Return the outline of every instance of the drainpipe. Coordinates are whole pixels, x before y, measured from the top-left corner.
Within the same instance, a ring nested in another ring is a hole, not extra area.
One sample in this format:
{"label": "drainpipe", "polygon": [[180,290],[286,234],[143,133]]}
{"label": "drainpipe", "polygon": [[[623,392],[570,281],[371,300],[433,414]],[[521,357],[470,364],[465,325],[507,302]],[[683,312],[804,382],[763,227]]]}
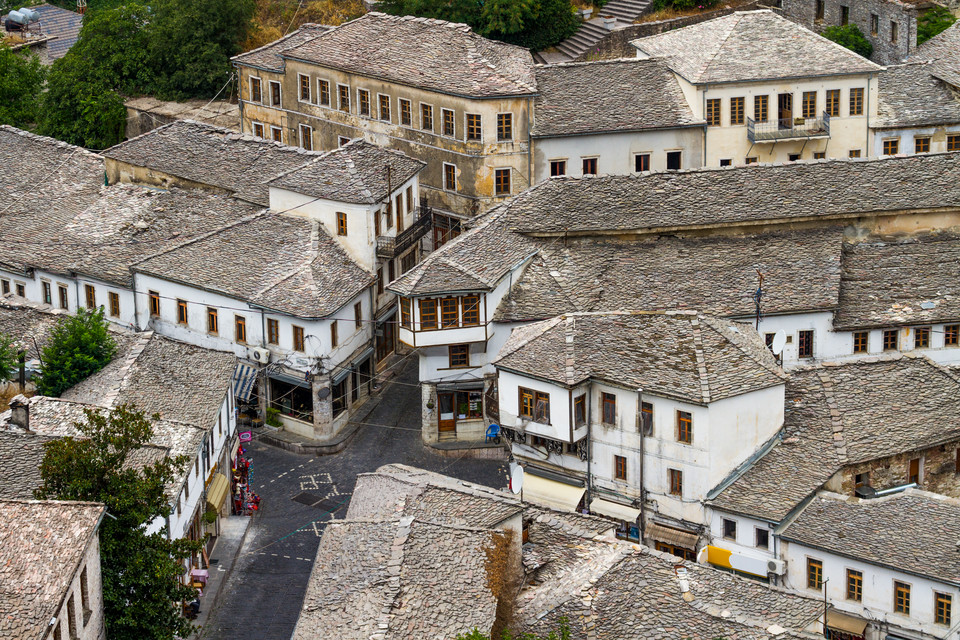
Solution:
{"label": "drainpipe", "polygon": [[[703,129],[703,155],[702,166],[707,167],[707,143],[708,125],[704,124]],[[709,88],[708,84],[704,89],[702,99],[701,112],[705,120],[706,108],[706,93]]]}
{"label": "drainpipe", "polygon": [[262,308],[260,312],[261,318],[261,347],[266,349],[267,344],[266,339],[266,335],[265,314]]}
{"label": "drainpipe", "polygon": [[592,406],[593,384],[588,385],[587,398],[587,467],[586,490],[586,504],[588,508],[591,500],[592,482]]}
{"label": "drainpipe", "polygon": [[137,306],[137,284],[136,275],[134,272],[133,277],[133,284],[132,289],[134,310],[134,314],[133,325],[135,329],[139,330],[139,318]]}
{"label": "drainpipe", "polygon": [[867,125],[866,132],[866,146],[868,153],[867,157],[871,157],[870,136],[870,106],[871,84],[873,77],[873,73],[868,76],[868,84],[866,94],[865,106],[866,110]]}
{"label": "drainpipe", "polygon": [[637,414],[639,418],[640,432],[639,444],[640,456],[640,496],[639,505],[640,509],[639,522],[640,531],[638,539],[642,542],[644,538],[645,524],[645,509],[644,505],[645,499],[644,463],[645,451],[644,445],[645,439],[645,433],[642,408],[643,404],[642,397],[643,388],[637,388]]}

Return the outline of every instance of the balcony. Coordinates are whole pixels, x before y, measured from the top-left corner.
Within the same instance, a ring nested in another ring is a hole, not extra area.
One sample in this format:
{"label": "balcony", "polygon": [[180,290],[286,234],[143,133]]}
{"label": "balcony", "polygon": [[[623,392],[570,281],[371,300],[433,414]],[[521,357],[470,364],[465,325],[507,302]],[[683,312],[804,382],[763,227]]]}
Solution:
{"label": "balcony", "polygon": [[830,115],[824,111],[820,118],[790,118],[760,122],[756,122],[751,118],[747,118],[747,133],[750,143],[759,143],[826,138],[830,138]]}
{"label": "balcony", "polygon": [[422,203],[418,210],[418,215],[412,225],[395,236],[377,236],[376,254],[378,258],[391,259],[402,254],[429,232],[433,225],[433,217],[432,208]]}

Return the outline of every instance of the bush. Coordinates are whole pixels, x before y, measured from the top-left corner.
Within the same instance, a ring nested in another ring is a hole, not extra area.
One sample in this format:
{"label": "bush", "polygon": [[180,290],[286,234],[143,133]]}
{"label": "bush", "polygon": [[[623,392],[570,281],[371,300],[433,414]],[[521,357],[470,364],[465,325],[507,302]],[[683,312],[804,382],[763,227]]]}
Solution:
{"label": "bush", "polygon": [[279,416],[281,414],[280,410],[273,407],[267,407],[266,414],[265,423],[272,427],[282,428],[283,424]]}
{"label": "bush", "polygon": [[954,24],[956,18],[947,8],[940,6],[935,6],[924,12],[918,19],[917,28],[917,44],[919,45],[942,32]]}
{"label": "bush", "polygon": [[13,374],[19,367],[19,348],[13,339],[8,335],[0,333],[0,380],[9,380]]}
{"label": "bush", "polygon": [[108,331],[108,323],[104,320],[103,309],[90,311],[80,308],[76,315],[63,317],[52,330],[50,341],[43,350],[38,392],[43,395],[56,397],[69,388],[101,369],[112,360],[117,350],[117,343]]}
{"label": "bush", "polygon": [[654,0],[652,7],[653,11],[661,11],[667,9],[672,9],[678,11],[687,11],[695,9],[706,10],[712,9],[719,4],[719,0]]}
{"label": "bush", "polygon": [[41,94],[46,75],[46,69],[40,62],[39,58],[32,53],[25,54],[14,51],[8,46],[0,41],[0,124],[7,124],[22,128],[28,128],[38,121]]}
{"label": "bush", "polygon": [[873,46],[866,38],[857,26],[851,23],[844,26],[832,26],[825,29],[820,35],[868,59],[873,52]]}

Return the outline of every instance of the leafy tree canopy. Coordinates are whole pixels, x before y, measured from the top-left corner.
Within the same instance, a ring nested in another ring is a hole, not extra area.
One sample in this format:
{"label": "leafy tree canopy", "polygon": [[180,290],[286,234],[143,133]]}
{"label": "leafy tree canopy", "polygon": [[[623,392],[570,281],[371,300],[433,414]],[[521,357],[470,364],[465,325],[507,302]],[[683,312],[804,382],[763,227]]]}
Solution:
{"label": "leafy tree canopy", "polygon": [[29,52],[14,51],[4,43],[0,41],[0,124],[7,124],[26,129],[38,120],[40,98],[47,71],[37,56]]}
{"label": "leafy tree canopy", "polygon": [[179,602],[195,598],[195,590],[179,581],[183,571],[182,560],[198,549],[198,543],[183,540],[169,541],[159,533],[147,535],[144,528],[155,519],[171,514],[164,487],[177,479],[187,462],[186,457],[170,458],[138,468],[128,462],[132,453],[146,445],[153,436],[152,420],[132,406],[122,405],[106,414],[90,409],[85,411],[86,422],[75,424],[83,438],[64,437],[47,443],[41,469],[42,485],[36,492],[37,499],[57,499],[101,502],[106,505],[109,515],[100,526],[100,544],[105,616],[108,638],[123,640],[172,640],[189,636],[192,629],[188,621],[178,613]]}
{"label": "leafy tree canopy", "polygon": [[[513,635],[510,631],[505,631],[502,635],[502,640],[570,640],[571,636],[570,626],[567,618],[564,616],[559,619],[557,631],[550,631],[546,637],[542,637],[529,634]],[[496,640],[496,639],[475,629],[468,633],[458,635],[455,640]]]}
{"label": "leafy tree canopy", "polygon": [[862,32],[855,24],[850,23],[843,26],[834,25],[827,28],[821,33],[822,36],[837,43],[866,58],[869,58],[873,51],[873,46],[866,38]]}
{"label": "leafy tree canopy", "polygon": [[59,396],[62,392],[103,368],[116,355],[117,343],[108,331],[108,324],[104,317],[102,308],[94,311],[85,310],[81,308],[75,315],[63,316],[53,330],[49,341],[42,351],[41,373],[38,388],[39,393],[49,396]]}
{"label": "leafy tree canopy", "polygon": [[935,5],[921,14],[918,19],[917,26],[917,44],[919,45],[942,32],[955,23],[956,18],[946,7]]}
{"label": "leafy tree canopy", "polygon": [[13,339],[7,334],[0,333],[0,380],[9,380],[19,365],[19,354],[20,350]]}

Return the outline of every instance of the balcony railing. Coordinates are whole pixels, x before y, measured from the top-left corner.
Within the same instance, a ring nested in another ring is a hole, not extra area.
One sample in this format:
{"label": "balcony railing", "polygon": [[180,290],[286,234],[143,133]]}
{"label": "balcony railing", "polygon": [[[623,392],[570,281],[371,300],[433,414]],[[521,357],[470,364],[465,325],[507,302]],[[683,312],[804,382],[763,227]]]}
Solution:
{"label": "balcony railing", "polygon": [[378,258],[391,259],[403,253],[429,232],[433,225],[433,215],[432,210],[427,204],[421,204],[417,211],[417,217],[410,227],[395,236],[377,236],[376,254]]}
{"label": "balcony railing", "polygon": [[786,140],[825,138],[830,136],[830,117],[827,112],[823,112],[820,118],[791,118],[761,122],[756,122],[751,118],[747,118],[747,130],[748,138],[751,143],[774,142]]}

